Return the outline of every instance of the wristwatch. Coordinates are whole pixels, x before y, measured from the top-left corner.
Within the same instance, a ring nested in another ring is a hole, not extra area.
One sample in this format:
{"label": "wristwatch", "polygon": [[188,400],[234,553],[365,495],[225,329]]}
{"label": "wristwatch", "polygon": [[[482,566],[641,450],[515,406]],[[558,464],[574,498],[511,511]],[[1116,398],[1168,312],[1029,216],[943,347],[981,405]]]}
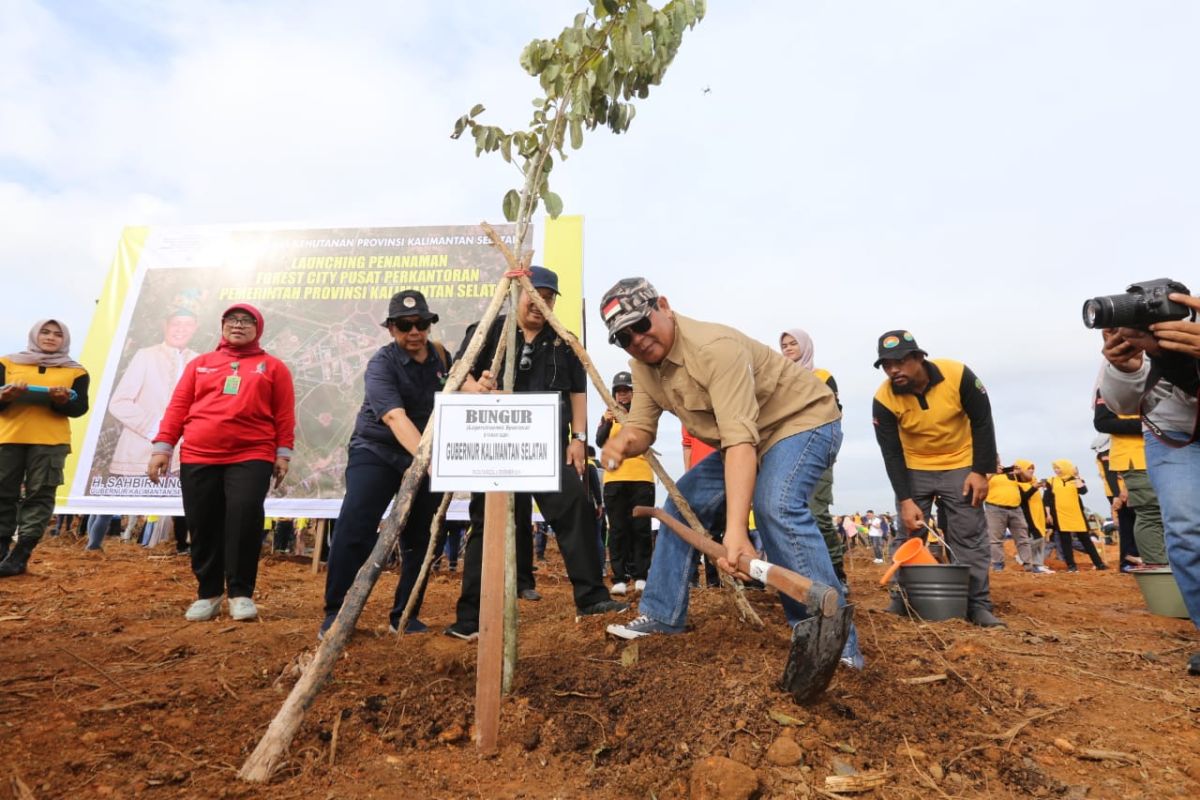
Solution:
{"label": "wristwatch", "polygon": [[575,432],[571,434],[571,438],[576,441],[586,443],[587,439],[586,433],[582,432]]}

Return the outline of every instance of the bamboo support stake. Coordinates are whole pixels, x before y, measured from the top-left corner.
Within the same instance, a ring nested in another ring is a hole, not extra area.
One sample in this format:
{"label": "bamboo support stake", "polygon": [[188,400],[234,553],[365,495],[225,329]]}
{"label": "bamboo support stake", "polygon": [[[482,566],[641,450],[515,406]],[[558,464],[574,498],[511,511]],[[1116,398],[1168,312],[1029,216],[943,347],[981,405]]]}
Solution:
{"label": "bamboo support stake", "polygon": [[504,639],[506,620],[503,599],[497,594],[505,591],[506,551],[507,542],[500,537],[506,526],[512,523],[511,506],[512,493],[488,492],[486,496],[482,556],[477,673],[475,704],[476,742],[480,752],[485,755],[495,754],[497,747],[499,723],[500,700],[503,684],[505,645]]}
{"label": "bamboo support stake", "polygon": [[314,546],[312,555],[311,568],[311,573],[316,575],[319,571],[320,565],[320,556],[324,539],[326,520],[322,519],[310,520],[313,533]]}
{"label": "bamboo support stake", "polygon": [[397,636],[402,636],[410,619],[417,600],[424,588],[432,563],[435,559],[442,525],[452,496],[452,492],[445,492],[431,524],[429,541],[422,565],[413,588],[397,625]]}
{"label": "bamboo support stake", "polygon": [[[428,470],[432,451],[432,425],[427,425],[412,463],[404,475],[391,512],[369,557],[360,570],[347,594],[335,622],[318,648],[312,661],[292,690],[260,741],[238,772],[239,779],[253,782],[267,782],[289,746],[308,708],[327,679],[345,646],[386,559],[407,520],[417,488]],[[452,367],[443,391],[453,392],[459,389],[483,345],[485,336],[507,295],[511,279],[505,274],[498,283],[496,291],[462,359]]]}
{"label": "bamboo support stake", "polygon": [[[518,615],[517,604],[515,495],[509,491],[507,495],[504,533],[503,604],[503,646],[502,673],[500,691],[506,695],[511,691],[518,651]],[[517,305],[519,298],[519,287],[514,280],[509,287],[509,313],[505,330],[505,363],[506,391],[514,391],[517,365],[517,344],[518,338]],[[528,266],[521,262],[522,269]]]}

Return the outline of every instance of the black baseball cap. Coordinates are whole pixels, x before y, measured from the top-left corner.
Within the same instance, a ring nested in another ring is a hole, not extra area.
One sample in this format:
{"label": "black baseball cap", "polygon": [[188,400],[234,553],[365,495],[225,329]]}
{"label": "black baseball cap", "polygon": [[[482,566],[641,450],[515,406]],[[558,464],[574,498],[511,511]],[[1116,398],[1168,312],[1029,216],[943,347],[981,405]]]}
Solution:
{"label": "black baseball cap", "polygon": [[879,368],[883,360],[901,359],[911,353],[919,353],[923,356],[929,355],[919,347],[911,333],[906,330],[892,330],[881,335],[878,340],[877,357],[873,367]]}
{"label": "black baseball cap", "polygon": [[555,272],[547,268],[540,266],[530,266],[530,281],[535,289],[540,289],[544,288],[549,289],[557,295],[561,294],[558,287],[558,277]]}
{"label": "black baseball cap", "polygon": [[[428,320],[432,323],[436,323],[440,320],[438,315],[430,311],[428,304],[423,294],[416,290],[407,290],[396,293],[390,300],[388,310],[388,320],[406,317],[416,316],[423,320]],[[386,328],[387,320],[380,324]]]}
{"label": "black baseball cap", "polygon": [[615,374],[612,380],[612,389],[614,390],[621,387],[633,388],[633,381],[631,373],[627,371],[622,371]]}

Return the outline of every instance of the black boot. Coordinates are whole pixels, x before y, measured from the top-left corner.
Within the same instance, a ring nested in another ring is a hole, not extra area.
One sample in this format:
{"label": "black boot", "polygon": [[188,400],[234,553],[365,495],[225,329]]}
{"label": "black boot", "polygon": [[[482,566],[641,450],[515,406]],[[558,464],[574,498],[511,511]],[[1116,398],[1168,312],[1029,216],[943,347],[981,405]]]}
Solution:
{"label": "black boot", "polygon": [[19,542],[15,546],[0,565],[0,578],[18,575],[25,572],[28,560],[34,546]]}
{"label": "black boot", "polygon": [[3,538],[0,538],[0,562],[7,558],[11,544],[11,538],[7,537]]}

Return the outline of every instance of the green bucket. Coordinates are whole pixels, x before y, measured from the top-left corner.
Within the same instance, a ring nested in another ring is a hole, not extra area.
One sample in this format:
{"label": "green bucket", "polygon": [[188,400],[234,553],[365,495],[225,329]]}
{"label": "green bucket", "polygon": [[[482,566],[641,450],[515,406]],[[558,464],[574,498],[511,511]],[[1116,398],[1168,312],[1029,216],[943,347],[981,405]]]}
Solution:
{"label": "green bucket", "polygon": [[1151,613],[1162,616],[1187,619],[1189,615],[1181,593],[1169,567],[1130,571],[1135,578]]}

